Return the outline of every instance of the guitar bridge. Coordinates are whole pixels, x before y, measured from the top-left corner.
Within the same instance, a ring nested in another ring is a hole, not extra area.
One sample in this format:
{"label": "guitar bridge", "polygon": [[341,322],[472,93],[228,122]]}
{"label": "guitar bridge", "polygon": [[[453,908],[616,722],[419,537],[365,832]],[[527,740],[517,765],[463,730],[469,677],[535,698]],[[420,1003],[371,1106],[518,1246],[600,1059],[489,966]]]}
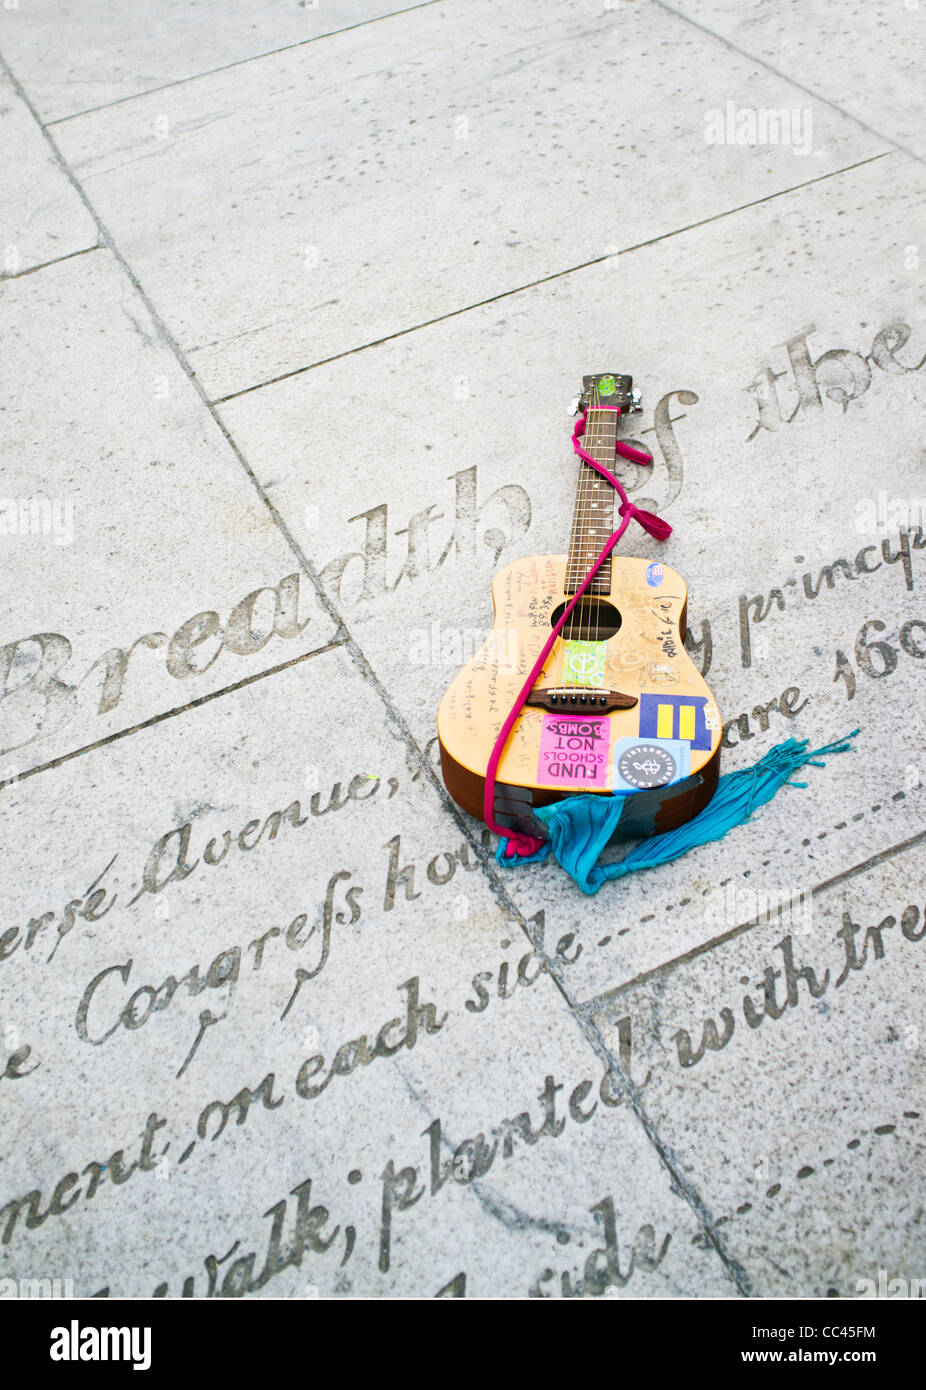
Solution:
{"label": "guitar bridge", "polygon": [[629,709],[638,704],[638,697],[614,690],[605,690],[598,688],[561,687],[557,688],[534,688],[525,702],[526,706],[545,709],[550,711],[569,710],[584,710],[605,713],[619,709]]}

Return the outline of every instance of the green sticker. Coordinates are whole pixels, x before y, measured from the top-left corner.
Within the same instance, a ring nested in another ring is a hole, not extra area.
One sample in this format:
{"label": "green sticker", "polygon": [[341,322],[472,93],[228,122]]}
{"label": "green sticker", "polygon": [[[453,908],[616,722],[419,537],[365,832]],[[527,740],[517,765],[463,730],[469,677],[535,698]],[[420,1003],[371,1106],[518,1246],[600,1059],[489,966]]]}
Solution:
{"label": "green sticker", "polygon": [[617,385],[614,377],[609,375],[600,377],[598,383],[598,391],[600,396],[607,397],[615,393],[617,389]]}
{"label": "green sticker", "polygon": [[603,688],[605,684],[605,662],[607,650],[607,641],[574,640],[566,639],[564,643],[565,649],[563,671],[563,684],[588,687]]}

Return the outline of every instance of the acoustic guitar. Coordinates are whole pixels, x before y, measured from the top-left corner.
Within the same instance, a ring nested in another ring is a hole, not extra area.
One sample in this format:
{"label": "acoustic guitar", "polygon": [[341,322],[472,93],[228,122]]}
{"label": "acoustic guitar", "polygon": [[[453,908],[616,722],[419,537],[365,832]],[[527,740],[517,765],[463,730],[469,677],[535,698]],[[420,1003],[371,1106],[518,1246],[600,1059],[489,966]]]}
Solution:
{"label": "acoustic guitar", "polygon": [[[565,797],[590,794],[628,796],[614,839],[635,839],[672,830],[703,811],[716,789],[720,759],[721,719],[716,700],[685,649],[687,590],[681,575],[664,563],[608,554],[581,597],[549,654],[502,751],[495,782],[494,813],[499,826],[544,839],[547,832],[532,810]],[[498,573],[493,583],[494,623],[486,642],[453,681],[440,704],[437,721],[443,779],[451,796],[468,813],[483,820],[487,769],[494,744],[555,624],[582,586],[614,529],[615,490],[588,462],[581,461],[568,555],[537,556],[512,562]],[[613,469],[620,415],[641,409],[629,375],[607,373],[584,377],[579,409],[585,411],[584,450],[605,469]]]}

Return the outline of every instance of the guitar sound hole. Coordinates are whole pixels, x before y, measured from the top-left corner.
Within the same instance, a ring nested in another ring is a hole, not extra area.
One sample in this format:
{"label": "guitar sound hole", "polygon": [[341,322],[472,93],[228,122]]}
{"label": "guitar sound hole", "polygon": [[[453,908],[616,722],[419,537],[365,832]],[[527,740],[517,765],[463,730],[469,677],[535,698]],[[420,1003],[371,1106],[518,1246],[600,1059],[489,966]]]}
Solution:
{"label": "guitar sound hole", "polygon": [[[566,624],[561,636],[571,640],[606,640],[612,636],[620,629],[622,621],[620,613],[608,600],[596,597],[583,596],[580,600]],[[568,605],[568,601],[563,601],[554,611],[551,616],[551,627],[556,625]]]}

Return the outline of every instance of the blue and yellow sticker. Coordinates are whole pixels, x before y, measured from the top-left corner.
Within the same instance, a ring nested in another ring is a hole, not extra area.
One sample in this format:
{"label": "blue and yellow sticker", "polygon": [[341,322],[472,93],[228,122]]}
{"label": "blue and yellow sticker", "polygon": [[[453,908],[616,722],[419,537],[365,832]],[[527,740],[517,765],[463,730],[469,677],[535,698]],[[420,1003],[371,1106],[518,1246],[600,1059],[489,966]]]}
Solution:
{"label": "blue and yellow sticker", "polygon": [[707,696],[673,695],[665,693],[643,693],[640,697],[639,734],[643,737],[684,741],[691,749],[709,751],[712,745],[706,719]]}

